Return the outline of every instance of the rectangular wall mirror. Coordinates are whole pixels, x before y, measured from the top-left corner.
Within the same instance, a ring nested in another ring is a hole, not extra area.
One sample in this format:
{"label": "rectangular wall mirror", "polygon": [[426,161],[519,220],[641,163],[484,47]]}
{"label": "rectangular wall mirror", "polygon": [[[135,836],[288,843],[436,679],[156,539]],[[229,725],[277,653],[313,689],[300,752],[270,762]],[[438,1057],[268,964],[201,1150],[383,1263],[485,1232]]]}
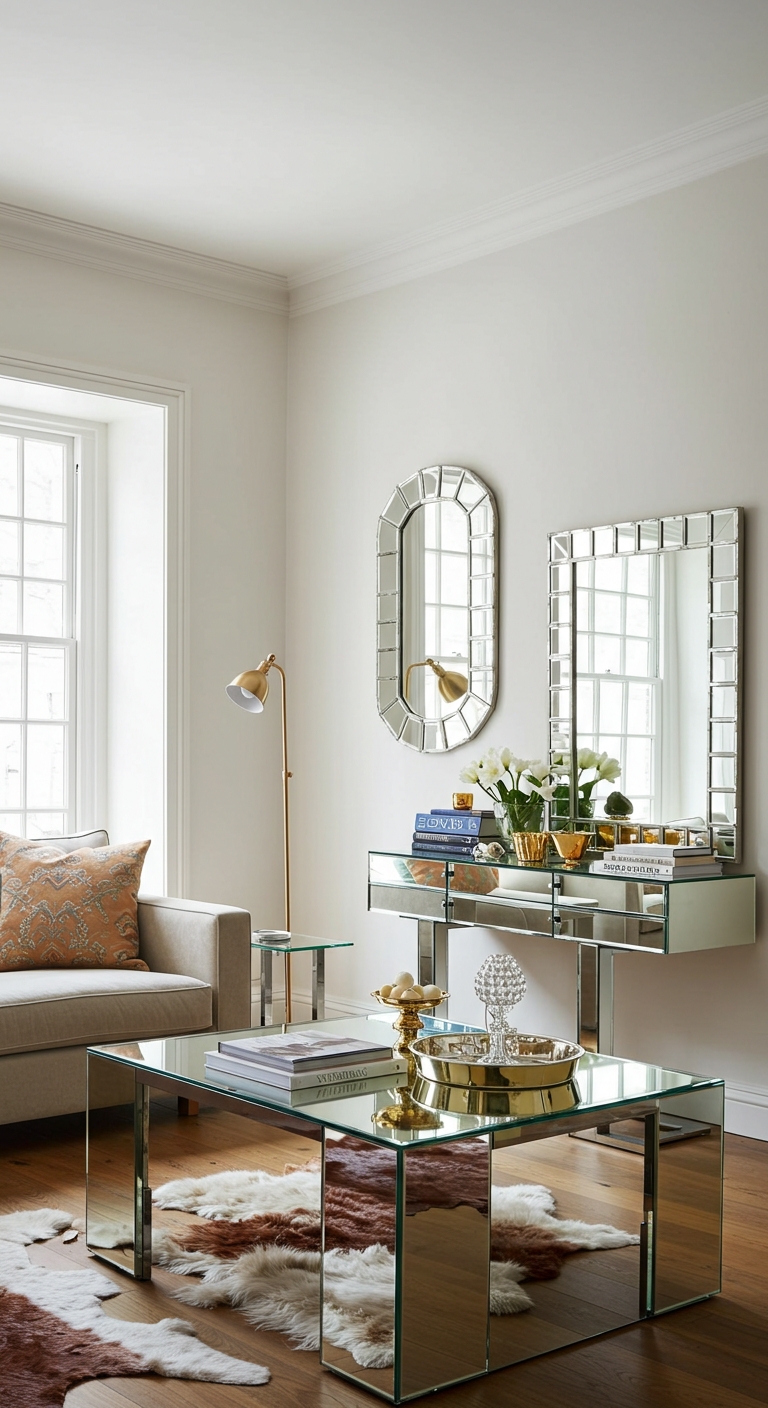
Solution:
{"label": "rectangular wall mirror", "polygon": [[707,831],[718,853],[726,859],[740,860],[740,767],[743,510],[727,509],[552,533],[549,539],[549,659],[551,752],[571,759],[571,815],[576,818],[577,806],[573,783],[580,748],[617,757],[622,771],[616,782],[600,782],[594,792],[596,821],[603,817],[606,797],[617,788],[633,802],[632,825],[643,832],[661,827],[697,835]]}

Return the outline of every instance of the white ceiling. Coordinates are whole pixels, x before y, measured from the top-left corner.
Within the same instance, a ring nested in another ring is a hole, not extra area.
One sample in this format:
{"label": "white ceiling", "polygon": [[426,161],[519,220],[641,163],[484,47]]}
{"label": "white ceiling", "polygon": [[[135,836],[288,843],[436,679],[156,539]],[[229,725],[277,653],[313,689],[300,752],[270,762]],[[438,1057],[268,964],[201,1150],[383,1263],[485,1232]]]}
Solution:
{"label": "white ceiling", "polygon": [[0,86],[0,201],[294,277],[470,212],[768,94],[768,0],[215,0],[65,0],[0,0],[2,79]]}

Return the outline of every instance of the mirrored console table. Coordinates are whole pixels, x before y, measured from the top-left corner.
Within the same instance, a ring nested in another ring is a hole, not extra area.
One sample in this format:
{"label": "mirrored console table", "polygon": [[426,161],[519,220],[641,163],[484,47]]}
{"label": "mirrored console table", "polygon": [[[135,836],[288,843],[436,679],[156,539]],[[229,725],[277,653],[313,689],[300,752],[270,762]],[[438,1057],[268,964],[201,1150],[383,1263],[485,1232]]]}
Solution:
{"label": "mirrored console table", "polygon": [[577,1039],[586,1049],[613,1055],[613,973],[615,954],[625,951],[643,951],[660,955],[755,943],[755,876],[729,874],[701,879],[647,880],[609,876],[591,870],[589,861],[572,870],[561,863],[529,865],[510,858],[502,862],[466,862],[391,852],[369,852],[368,909],[395,914],[417,921],[419,983],[436,983],[449,992],[448,936],[451,929],[483,927],[578,944]]}

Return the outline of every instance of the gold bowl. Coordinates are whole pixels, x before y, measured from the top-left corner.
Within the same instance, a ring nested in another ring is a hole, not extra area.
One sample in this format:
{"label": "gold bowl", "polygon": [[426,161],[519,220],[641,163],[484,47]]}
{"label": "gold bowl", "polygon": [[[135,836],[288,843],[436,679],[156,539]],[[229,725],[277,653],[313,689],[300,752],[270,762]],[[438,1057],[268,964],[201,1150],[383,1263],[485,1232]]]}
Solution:
{"label": "gold bowl", "polygon": [[547,853],[549,838],[549,832],[524,832],[512,832],[512,839],[517,859],[523,862],[539,864],[544,862]]}
{"label": "gold bowl", "polygon": [[507,1038],[507,1060],[504,1065],[486,1064],[490,1043],[489,1035],[483,1032],[468,1033],[438,1033],[419,1038],[412,1043],[411,1050],[419,1075],[427,1081],[455,1087],[509,1092],[556,1087],[572,1081],[585,1050],[574,1042],[534,1035],[519,1035]]}
{"label": "gold bowl", "polygon": [[409,1053],[412,1041],[424,1026],[419,1016],[419,1012],[430,1012],[450,996],[443,990],[438,998],[430,999],[418,999],[405,1001],[382,996],[380,990],[374,990],[371,994],[380,1004],[398,1009],[399,1015],[393,1025],[395,1031],[399,1032],[399,1037],[393,1046],[393,1054],[402,1056]]}
{"label": "gold bowl", "polygon": [[559,854],[567,868],[575,868],[581,860],[592,838],[592,832],[576,831],[562,831],[551,833],[551,838],[554,843]]}

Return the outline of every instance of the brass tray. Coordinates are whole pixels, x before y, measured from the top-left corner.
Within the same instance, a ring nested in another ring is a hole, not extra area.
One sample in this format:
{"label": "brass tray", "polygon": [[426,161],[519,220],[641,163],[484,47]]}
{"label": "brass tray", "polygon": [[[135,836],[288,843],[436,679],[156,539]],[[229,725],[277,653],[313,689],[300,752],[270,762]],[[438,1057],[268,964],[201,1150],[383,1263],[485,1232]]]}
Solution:
{"label": "brass tray", "polygon": [[571,1081],[552,1087],[510,1089],[490,1088],[485,1089],[475,1086],[448,1085],[417,1076],[412,1089],[412,1100],[423,1109],[453,1114],[491,1117],[522,1118],[570,1111],[579,1103],[580,1093],[575,1082]]}
{"label": "brass tray", "polygon": [[490,1050],[488,1033],[444,1033],[419,1037],[411,1043],[411,1050],[420,1076],[426,1080],[453,1087],[503,1091],[557,1087],[573,1079],[584,1049],[572,1042],[548,1037],[520,1034],[516,1039],[517,1050],[504,1065],[482,1064],[482,1058]]}

